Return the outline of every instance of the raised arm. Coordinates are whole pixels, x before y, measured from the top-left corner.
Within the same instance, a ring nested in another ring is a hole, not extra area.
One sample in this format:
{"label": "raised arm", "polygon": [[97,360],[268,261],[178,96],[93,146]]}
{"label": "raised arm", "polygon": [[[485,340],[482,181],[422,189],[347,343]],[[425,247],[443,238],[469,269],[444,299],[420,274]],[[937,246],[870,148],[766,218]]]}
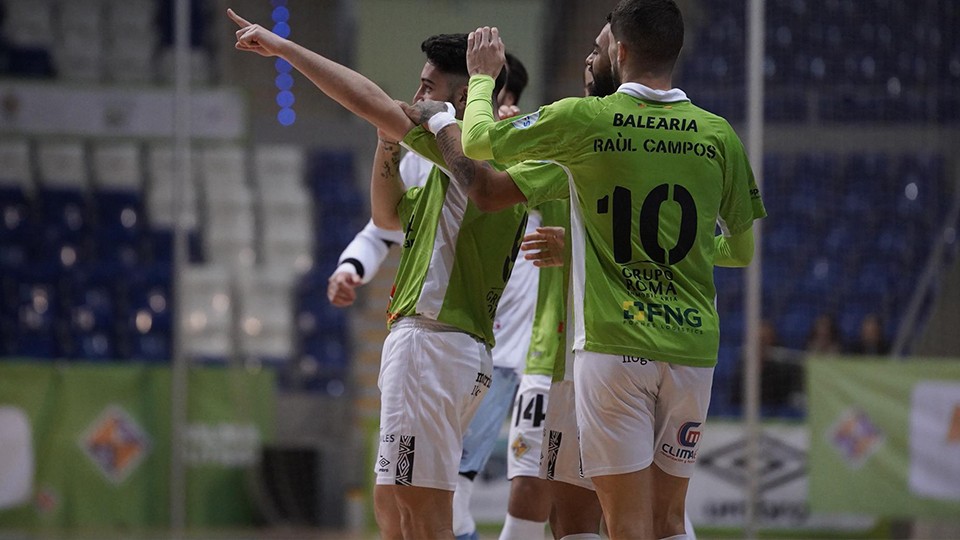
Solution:
{"label": "raised arm", "polygon": [[454,180],[464,187],[468,196],[482,212],[495,212],[526,201],[525,197],[508,173],[496,170],[484,161],[477,161],[465,156],[461,142],[461,131],[452,113],[448,111],[448,104],[427,100],[410,105],[400,104],[411,120],[423,124],[426,129],[435,133],[438,148]]}
{"label": "raised arm", "polygon": [[236,33],[236,49],[253,52],[268,57],[277,56],[284,59],[314,83],[318,89],[353,113],[371,123],[393,140],[401,140],[414,125],[395,102],[377,85],[362,75],[348,68],[307,49],[292,41],[283,38],[257,24],[253,24],[236,14],[231,8],[226,13],[240,28]]}
{"label": "raised arm", "polygon": [[471,77],[469,82],[467,103],[464,115],[464,122],[462,142],[464,153],[469,157],[476,159],[493,159],[489,130],[496,122],[492,104],[489,98],[494,86],[494,79],[505,62],[504,48],[497,28],[482,27],[468,35],[467,56],[467,67]]}

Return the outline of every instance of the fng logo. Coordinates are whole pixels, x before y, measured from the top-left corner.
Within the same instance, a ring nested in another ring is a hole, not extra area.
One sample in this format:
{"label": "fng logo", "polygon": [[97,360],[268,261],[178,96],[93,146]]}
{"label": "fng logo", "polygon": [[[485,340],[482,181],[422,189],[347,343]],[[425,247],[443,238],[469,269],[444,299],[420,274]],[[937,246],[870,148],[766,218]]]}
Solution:
{"label": "fng logo", "polygon": [[703,323],[699,310],[695,308],[676,307],[669,304],[655,303],[645,303],[641,301],[627,301],[622,303],[624,321],[645,321],[656,322],[657,318],[665,324],[679,327],[700,328]]}
{"label": "fng logo", "polygon": [[643,303],[638,301],[624,301],[622,305],[624,320],[637,320],[642,321],[646,319],[643,309]]}
{"label": "fng logo", "polygon": [[678,444],[688,448],[696,446],[701,435],[701,431],[697,429],[702,425],[698,422],[687,422],[681,426],[678,432]]}

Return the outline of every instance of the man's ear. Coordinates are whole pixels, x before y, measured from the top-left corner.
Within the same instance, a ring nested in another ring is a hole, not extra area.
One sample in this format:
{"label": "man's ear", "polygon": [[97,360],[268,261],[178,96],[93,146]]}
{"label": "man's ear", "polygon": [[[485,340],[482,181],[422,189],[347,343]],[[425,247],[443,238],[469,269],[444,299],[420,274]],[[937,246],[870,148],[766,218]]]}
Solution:
{"label": "man's ear", "polygon": [[468,86],[464,85],[456,90],[453,97],[454,101],[454,106],[456,110],[458,119],[462,119],[467,104]]}
{"label": "man's ear", "polygon": [[617,41],[617,56],[616,60],[619,66],[621,66],[625,64],[628,58],[629,52],[622,42]]}

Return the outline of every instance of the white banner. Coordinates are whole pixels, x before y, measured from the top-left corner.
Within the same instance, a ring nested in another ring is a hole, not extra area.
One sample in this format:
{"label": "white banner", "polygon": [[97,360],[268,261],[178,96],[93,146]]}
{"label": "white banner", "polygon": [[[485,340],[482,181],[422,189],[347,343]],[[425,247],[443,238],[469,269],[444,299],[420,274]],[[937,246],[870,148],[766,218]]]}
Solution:
{"label": "white banner", "polygon": [[[761,442],[762,456],[760,477],[761,501],[758,511],[761,528],[768,529],[847,531],[868,531],[876,525],[876,519],[870,516],[812,513],[807,502],[807,463],[808,435],[806,425],[766,424]],[[707,421],[701,441],[696,471],[690,483],[687,500],[687,511],[695,527],[716,528],[740,528],[744,526],[746,473],[745,454],[745,433],[741,423]],[[502,433],[493,455],[484,472],[476,480],[470,510],[477,522],[501,524],[504,519],[510,486],[505,478],[507,437]]]}
{"label": "white banner", "polygon": [[[760,527],[767,529],[815,529],[851,531],[872,529],[876,518],[846,514],[811,513],[808,502],[807,473],[808,434],[806,425],[765,424],[761,440],[761,460],[759,477],[760,503],[757,512]],[[742,424],[707,421],[701,441],[696,471],[690,483],[687,500],[687,509],[694,526],[741,528],[744,524],[745,509],[746,463],[746,434]]]}

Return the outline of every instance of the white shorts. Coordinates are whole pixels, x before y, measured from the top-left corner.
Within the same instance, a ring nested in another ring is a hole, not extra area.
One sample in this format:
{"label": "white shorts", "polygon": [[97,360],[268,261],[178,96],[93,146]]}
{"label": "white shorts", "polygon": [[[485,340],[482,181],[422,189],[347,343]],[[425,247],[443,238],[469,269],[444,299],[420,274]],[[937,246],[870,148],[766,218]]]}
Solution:
{"label": "white shorts", "polygon": [[530,375],[524,374],[514,401],[513,414],[511,418],[507,459],[507,478],[512,479],[518,476],[538,477],[538,475],[545,421],[551,383],[551,375]]}
{"label": "white shorts", "polygon": [[459,466],[459,473],[478,473],[484,469],[498,441],[499,435],[513,402],[521,378],[513,368],[494,366],[491,386],[479,406],[464,435],[462,455]]}
{"label": "white shorts", "polygon": [[378,385],[381,391],[380,440],[375,468],[377,485],[408,485],[454,491],[457,482],[458,468],[461,457],[463,435],[491,383],[492,365],[490,350],[483,342],[453,327],[420,317],[405,317],[395,323],[384,343]]}
{"label": "white shorts", "polygon": [[699,447],[699,441],[708,410],[714,369],[685,366],[636,357],[576,351],[575,373],[577,418],[580,427],[583,467],[584,474],[589,477],[633,472],[647,468],[653,463],[670,475],[687,478],[692,475]]}
{"label": "white shorts", "polygon": [[546,450],[541,461],[539,476],[548,480],[563,482],[591,490],[595,489],[591,480],[583,475],[582,470],[579,435],[576,412],[574,381],[570,380],[556,381],[550,389],[550,409],[545,428],[543,446]]}

